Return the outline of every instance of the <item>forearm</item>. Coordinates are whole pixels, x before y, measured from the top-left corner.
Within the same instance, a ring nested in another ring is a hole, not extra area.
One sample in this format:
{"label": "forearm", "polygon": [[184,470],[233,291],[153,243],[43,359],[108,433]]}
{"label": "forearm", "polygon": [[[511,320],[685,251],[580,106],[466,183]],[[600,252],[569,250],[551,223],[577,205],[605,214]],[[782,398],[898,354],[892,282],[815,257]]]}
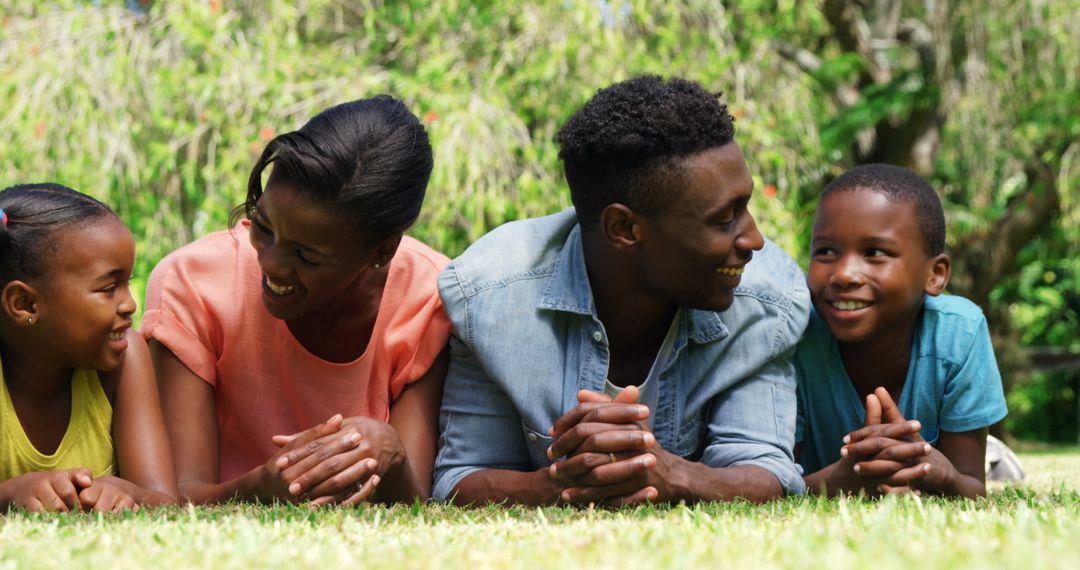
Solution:
{"label": "forearm", "polygon": [[932,494],[950,497],[973,499],[986,496],[986,491],[985,482],[978,477],[955,471],[953,476],[939,486],[919,486],[920,490]]}
{"label": "forearm", "polygon": [[196,504],[215,504],[235,500],[240,501],[269,503],[277,499],[288,501],[292,497],[278,497],[273,493],[265,491],[268,477],[263,474],[263,466],[260,466],[235,479],[220,483],[212,482],[196,478],[181,478],[178,482],[178,488],[181,500]]}
{"label": "forearm", "polygon": [[164,491],[139,487],[137,492],[133,497],[138,504],[144,506],[151,506],[172,505],[177,503],[177,497]]}
{"label": "forearm", "polygon": [[674,502],[725,501],[741,498],[757,503],[761,503],[782,497],[784,492],[782,485],[773,473],[764,468],[751,465],[741,465],[719,468],[710,467],[704,464],[680,459],[680,465],[671,481],[674,487]]}
{"label": "forearm", "polygon": [[426,482],[412,467],[407,455],[402,462],[394,468],[388,471],[378,486],[375,496],[378,501],[388,503],[411,502],[418,499],[423,503],[431,498],[431,491],[430,476]]}
{"label": "forearm", "polygon": [[519,471],[495,469],[488,469],[475,472],[465,477],[455,488],[452,498],[454,504],[465,506],[470,505],[482,505],[490,503],[501,503],[532,506],[542,506],[553,505],[559,502],[563,486],[551,478],[547,466],[536,471]]}
{"label": "forearm", "polygon": [[159,487],[155,487],[143,486],[131,480],[116,476],[108,476],[96,480],[104,483],[111,484],[131,496],[135,503],[142,506],[158,506],[178,503],[175,495]]}

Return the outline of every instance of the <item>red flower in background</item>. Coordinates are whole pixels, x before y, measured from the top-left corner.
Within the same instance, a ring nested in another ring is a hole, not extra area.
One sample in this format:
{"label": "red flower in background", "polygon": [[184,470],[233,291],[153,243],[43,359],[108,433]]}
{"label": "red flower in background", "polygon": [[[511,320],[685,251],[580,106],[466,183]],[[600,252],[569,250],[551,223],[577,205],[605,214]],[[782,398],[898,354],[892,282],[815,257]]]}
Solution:
{"label": "red flower in background", "polygon": [[428,110],[430,111],[425,112],[423,116],[423,122],[430,125],[434,123],[438,119],[438,115],[436,112]]}
{"label": "red flower in background", "polygon": [[43,139],[46,133],[47,127],[46,122],[40,121],[35,125],[34,130],[33,136],[37,139]]}
{"label": "red flower in background", "polygon": [[777,194],[777,188],[773,185],[766,185],[763,189],[763,194],[768,198],[775,198]]}
{"label": "red flower in background", "polygon": [[259,138],[264,142],[268,142],[273,139],[275,134],[273,129],[268,126],[263,126],[259,132]]}

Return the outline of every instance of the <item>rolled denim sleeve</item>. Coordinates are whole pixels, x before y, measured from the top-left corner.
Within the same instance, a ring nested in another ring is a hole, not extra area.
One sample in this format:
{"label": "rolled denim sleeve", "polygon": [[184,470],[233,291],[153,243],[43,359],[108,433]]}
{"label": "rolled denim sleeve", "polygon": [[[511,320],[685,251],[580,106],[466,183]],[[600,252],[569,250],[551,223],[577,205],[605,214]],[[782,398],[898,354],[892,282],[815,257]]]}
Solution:
{"label": "rolled denim sleeve", "polygon": [[523,436],[522,421],[518,411],[501,387],[490,378],[468,342],[468,300],[463,294],[451,267],[439,277],[440,293],[455,329],[450,339],[450,363],[444,387],[440,419],[440,437],[434,472],[433,496],[440,501],[449,500],[462,480],[470,474],[485,469],[527,470],[532,468],[528,449]]}
{"label": "rolled denim sleeve", "polygon": [[716,468],[740,465],[754,465],[766,469],[778,479],[787,494],[798,494],[806,491],[799,467],[795,464],[793,454],[796,413],[796,386],[791,350],[769,362],[756,373],[718,395],[712,407],[709,420],[707,445],[701,458],[702,463]]}

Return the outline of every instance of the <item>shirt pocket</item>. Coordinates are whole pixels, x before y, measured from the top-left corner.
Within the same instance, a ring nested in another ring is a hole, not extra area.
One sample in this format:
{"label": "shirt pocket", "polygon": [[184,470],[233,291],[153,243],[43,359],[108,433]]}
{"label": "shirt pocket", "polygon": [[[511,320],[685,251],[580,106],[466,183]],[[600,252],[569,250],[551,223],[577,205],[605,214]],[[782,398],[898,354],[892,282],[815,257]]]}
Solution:
{"label": "shirt pocket", "polygon": [[547,457],[547,450],[556,439],[532,428],[527,424],[522,422],[522,428],[532,464],[536,468],[549,465],[554,462]]}
{"label": "shirt pocket", "polygon": [[702,418],[702,414],[699,412],[691,415],[684,419],[677,431],[675,449],[671,450],[677,455],[685,459],[691,459],[696,457],[703,446],[705,423]]}

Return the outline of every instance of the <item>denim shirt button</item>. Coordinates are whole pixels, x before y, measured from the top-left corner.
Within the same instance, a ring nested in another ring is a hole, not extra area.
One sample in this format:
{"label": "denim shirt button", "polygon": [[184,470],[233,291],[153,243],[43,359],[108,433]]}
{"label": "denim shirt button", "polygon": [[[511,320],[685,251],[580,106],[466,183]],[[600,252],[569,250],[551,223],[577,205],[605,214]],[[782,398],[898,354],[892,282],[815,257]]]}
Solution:
{"label": "denim shirt button", "polygon": [[593,338],[596,342],[600,342],[603,340],[603,336],[601,332],[600,331],[596,331],[592,334]]}
{"label": "denim shirt button", "polygon": [[535,442],[539,439],[538,438],[537,434],[533,433],[529,433],[528,436],[528,440],[531,442]]}

